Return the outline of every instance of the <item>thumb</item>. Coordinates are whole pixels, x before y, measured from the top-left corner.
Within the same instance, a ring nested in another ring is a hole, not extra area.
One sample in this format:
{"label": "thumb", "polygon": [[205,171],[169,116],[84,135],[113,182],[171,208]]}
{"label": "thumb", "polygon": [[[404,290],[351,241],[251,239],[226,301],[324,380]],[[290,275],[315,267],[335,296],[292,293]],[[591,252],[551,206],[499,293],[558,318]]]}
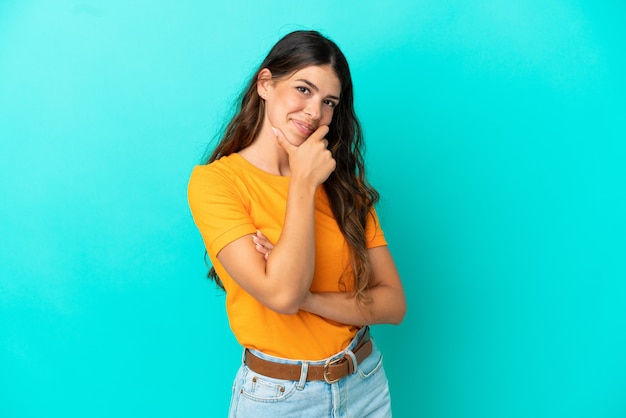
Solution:
{"label": "thumb", "polygon": [[286,154],[291,154],[293,151],[297,149],[297,147],[290,143],[287,139],[284,134],[280,129],[273,127],[271,127],[273,132],[276,136],[278,144],[288,153]]}

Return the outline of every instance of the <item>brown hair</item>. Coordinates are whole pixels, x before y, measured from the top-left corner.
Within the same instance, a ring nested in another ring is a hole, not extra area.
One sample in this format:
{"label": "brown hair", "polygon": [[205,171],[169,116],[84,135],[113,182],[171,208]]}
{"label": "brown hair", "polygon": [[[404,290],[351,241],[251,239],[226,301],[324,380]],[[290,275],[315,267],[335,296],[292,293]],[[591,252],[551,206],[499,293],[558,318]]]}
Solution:
{"label": "brown hair", "polygon": [[[265,111],[264,102],[258,95],[256,87],[259,72],[266,67],[270,70],[274,79],[280,79],[308,66],[331,65],[341,83],[340,104],[335,108],[327,137],[328,147],[336,161],[336,167],[334,171],[324,183],[324,188],[328,196],[333,214],[351,250],[352,268],[354,275],[354,292],[361,305],[371,302],[368,291],[371,274],[371,266],[366,247],[365,226],[374,204],[378,201],[379,195],[366,181],[363,157],[364,146],[362,130],[354,109],[353,85],[347,60],[336,44],[316,31],[298,31],[288,34],[276,43],[255,73],[241,96],[236,113],[226,128],[220,141],[205,163],[209,163],[229,154],[237,152],[249,146],[254,140],[261,127]],[[212,267],[208,275],[223,289],[223,285]],[[340,279],[340,286],[345,290],[345,283]]]}

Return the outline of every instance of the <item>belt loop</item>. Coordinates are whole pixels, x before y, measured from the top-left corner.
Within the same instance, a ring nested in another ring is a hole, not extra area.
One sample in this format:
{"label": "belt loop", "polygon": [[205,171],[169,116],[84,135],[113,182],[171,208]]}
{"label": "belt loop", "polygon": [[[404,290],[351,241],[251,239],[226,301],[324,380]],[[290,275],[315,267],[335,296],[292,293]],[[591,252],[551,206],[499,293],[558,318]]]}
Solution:
{"label": "belt loop", "polygon": [[349,349],[345,351],[345,354],[350,357],[351,361],[349,363],[349,373],[352,374],[355,372],[358,366],[358,362],[356,357],[354,353],[350,350]]}
{"label": "belt loop", "polygon": [[246,362],[246,358],[247,348],[244,347],[242,354],[242,364],[245,364]]}
{"label": "belt loop", "polygon": [[303,390],[307,380],[309,363],[305,361],[302,364],[301,371],[301,375],[297,385],[297,390]]}

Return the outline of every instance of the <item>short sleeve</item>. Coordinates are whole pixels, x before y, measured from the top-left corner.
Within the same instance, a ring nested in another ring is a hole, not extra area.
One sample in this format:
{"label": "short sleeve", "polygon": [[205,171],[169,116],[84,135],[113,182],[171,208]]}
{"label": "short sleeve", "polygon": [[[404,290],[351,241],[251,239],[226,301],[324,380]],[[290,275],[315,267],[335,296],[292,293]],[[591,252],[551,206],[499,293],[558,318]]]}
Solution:
{"label": "short sleeve", "polygon": [[373,207],[368,217],[366,223],[365,233],[366,237],[366,245],[367,249],[382,246],[386,246],[387,244],[382,228],[380,224],[378,216],[374,208]]}
{"label": "short sleeve", "polygon": [[207,251],[212,258],[216,257],[220,250],[233,241],[247,234],[253,234],[256,230],[249,214],[250,201],[238,190],[235,179],[209,165],[195,167],[191,175],[188,186],[188,201],[194,221],[200,232],[204,241]]}

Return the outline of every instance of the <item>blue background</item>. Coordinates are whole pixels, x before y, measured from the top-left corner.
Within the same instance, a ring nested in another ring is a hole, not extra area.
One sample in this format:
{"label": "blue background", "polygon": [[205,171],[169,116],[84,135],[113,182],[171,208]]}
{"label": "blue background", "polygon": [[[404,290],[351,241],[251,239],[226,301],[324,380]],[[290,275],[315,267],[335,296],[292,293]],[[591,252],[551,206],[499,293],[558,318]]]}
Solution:
{"label": "blue background", "polygon": [[409,311],[401,327],[378,326],[373,330],[385,355],[396,417],[581,417],[626,417],[626,105],[623,2],[583,0],[471,1],[433,0],[388,2],[356,1],[281,2],[275,0],[221,3],[188,0],[174,2],[132,1],[0,1],[0,417],[186,417],[225,416],[240,351],[228,328],[223,295],[204,279],[203,248],[185,201],[188,175],[231,110],[237,92],[274,42],[292,29],[318,29],[337,41],[352,65],[358,111],[367,136],[370,179],[383,195],[378,211],[406,287]]}

